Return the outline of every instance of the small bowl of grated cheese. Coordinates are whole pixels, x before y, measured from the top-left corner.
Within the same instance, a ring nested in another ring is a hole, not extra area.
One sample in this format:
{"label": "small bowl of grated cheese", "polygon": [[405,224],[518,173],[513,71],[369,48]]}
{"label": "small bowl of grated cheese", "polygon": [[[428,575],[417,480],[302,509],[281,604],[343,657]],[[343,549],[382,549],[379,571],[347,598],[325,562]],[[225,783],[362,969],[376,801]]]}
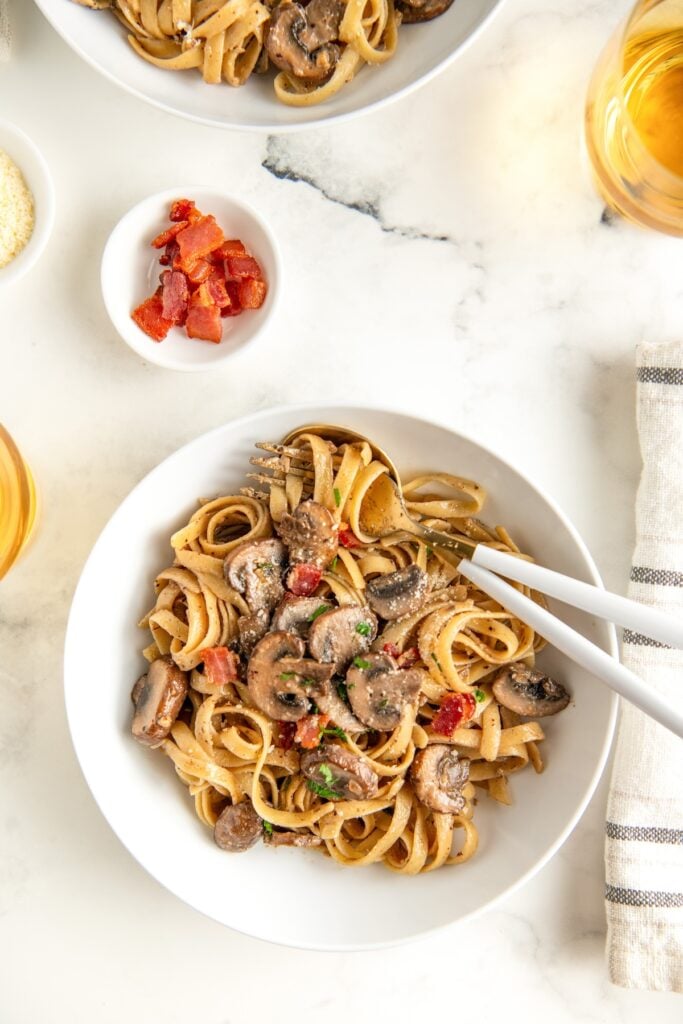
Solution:
{"label": "small bowl of grated cheese", "polygon": [[54,188],[48,167],[41,153],[28,136],[13,124],[0,120],[0,288],[14,282],[32,267],[45,248],[53,227],[55,212]]}

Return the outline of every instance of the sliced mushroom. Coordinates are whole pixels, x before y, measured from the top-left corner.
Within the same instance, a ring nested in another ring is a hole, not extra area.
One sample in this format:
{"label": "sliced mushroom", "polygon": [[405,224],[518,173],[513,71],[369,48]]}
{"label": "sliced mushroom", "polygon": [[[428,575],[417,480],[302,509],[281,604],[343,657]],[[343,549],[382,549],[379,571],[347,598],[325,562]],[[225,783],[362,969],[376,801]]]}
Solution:
{"label": "sliced mushroom", "polygon": [[396,9],[401,12],[403,24],[417,23],[432,20],[445,12],[452,4],[454,0],[416,0],[397,0]]}
{"label": "sliced mushroom", "polygon": [[409,706],[416,706],[423,681],[423,672],[418,669],[399,669],[395,660],[387,654],[371,654],[349,668],[346,678],[347,689],[352,709],[358,718],[370,728],[386,731],[399,726],[404,709]]}
{"label": "sliced mushroom", "polygon": [[338,531],[332,515],[327,508],[311,499],[299,504],[292,514],[286,513],[278,525],[278,531],[283,541],[289,550],[289,559],[292,564],[303,563],[321,569],[326,568],[336,555],[338,547]]}
{"label": "sliced mushroom", "polygon": [[319,661],[333,664],[335,672],[342,672],[353,658],[367,652],[376,636],[378,626],[376,617],[369,609],[356,605],[348,605],[322,614],[313,621],[309,633],[308,642],[310,653]]}
{"label": "sliced mushroom", "polygon": [[537,718],[555,714],[566,708],[570,701],[570,696],[564,686],[546,675],[520,662],[505,667],[496,675],[492,687],[493,695],[501,705],[520,715]]}
{"label": "sliced mushroom", "polygon": [[250,610],[254,613],[263,611],[269,614],[283,597],[284,589],[281,576],[288,555],[284,546],[277,538],[248,542],[232,550],[224,562],[224,573],[226,581],[240,593],[245,595]]}
{"label": "sliced mushroom", "polygon": [[367,731],[366,726],[354,715],[340,695],[333,679],[314,688],[312,694],[319,709],[323,713],[328,715],[332,723],[348,734],[357,734]]}
{"label": "sliced mushroom", "polygon": [[429,590],[429,575],[416,564],[412,564],[403,569],[379,576],[368,582],[366,589],[367,599],[373,611],[386,620],[394,620],[414,613],[422,607]]}
{"label": "sliced mushroom", "polygon": [[311,848],[322,846],[322,839],[318,836],[308,833],[303,833],[292,831],[284,831],[282,832],[274,831],[271,833],[266,833],[264,837],[264,841],[267,845],[276,846],[303,847]]}
{"label": "sliced mushroom", "polygon": [[239,635],[239,649],[246,657],[250,657],[257,643],[265,636],[269,628],[269,613],[263,609],[249,615],[239,616],[237,624]]}
{"label": "sliced mushroom", "polygon": [[456,751],[448,744],[432,744],[417,753],[410,768],[409,776],[419,800],[430,809],[440,813],[459,813],[465,805],[465,799],[462,790],[469,777],[469,759],[460,759]]}
{"label": "sliced mushroom", "polygon": [[301,638],[286,632],[279,631],[267,634],[256,646],[249,661],[247,676],[250,695],[258,708],[275,720],[284,721],[297,721],[309,711],[311,690],[317,684],[323,683],[332,676],[332,667],[304,658],[305,644]]}
{"label": "sliced mushroom", "polygon": [[332,604],[317,597],[297,597],[291,594],[287,594],[275,610],[271,624],[272,629],[292,633],[303,638],[307,637],[312,623],[320,614],[331,609]]}
{"label": "sliced mushroom", "polygon": [[138,679],[134,686],[131,695],[135,708],[132,724],[132,733],[139,742],[152,747],[161,743],[167,736],[181,709],[188,690],[187,674],[176,666],[169,654],[155,659],[150,665],[147,673]]}
{"label": "sliced mushroom", "polygon": [[229,852],[243,852],[253,846],[261,837],[263,833],[263,822],[255,810],[250,800],[247,799],[237,804],[231,804],[225,807],[219,816],[214,827],[214,838],[217,845],[222,849]]}
{"label": "sliced mushroom", "polygon": [[285,1],[277,5],[271,13],[265,45],[270,61],[277,67],[302,80],[309,82],[321,81],[330,75],[339,58],[340,50],[332,41],[337,38],[345,7],[339,0],[312,0],[305,9],[299,4]]}
{"label": "sliced mushroom", "polygon": [[377,794],[379,783],[378,775],[362,758],[336,743],[325,743],[314,750],[306,752],[301,759],[301,771],[305,777],[324,789],[328,793],[335,794],[328,799],[340,799],[363,800],[370,799]]}

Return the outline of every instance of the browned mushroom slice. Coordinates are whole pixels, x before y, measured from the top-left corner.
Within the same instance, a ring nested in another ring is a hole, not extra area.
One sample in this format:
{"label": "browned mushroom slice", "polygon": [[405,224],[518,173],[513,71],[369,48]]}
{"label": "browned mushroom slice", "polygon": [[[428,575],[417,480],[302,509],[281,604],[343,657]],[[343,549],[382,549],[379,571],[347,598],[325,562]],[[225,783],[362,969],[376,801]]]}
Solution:
{"label": "browned mushroom slice", "polygon": [[422,607],[429,589],[429,578],[427,573],[414,563],[403,569],[379,576],[368,582],[366,589],[367,599],[373,611],[386,620],[394,620],[414,613]]}
{"label": "browned mushroom slice", "polygon": [[416,706],[423,680],[423,672],[418,669],[399,669],[394,659],[387,654],[371,654],[364,658],[357,658],[347,672],[346,681],[348,696],[354,713],[367,727],[384,731],[396,728],[400,723],[403,711],[407,706]]}
{"label": "browned mushroom slice", "polygon": [[520,715],[530,717],[543,717],[555,714],[566,708],[570,701],[570,695],[560,683],[520,662],[502,668],[493,681],[492,690],[497,701],[503,706]]}
{"label": "browned mushroom slice", "polygon": [[267,634],[256,646],[249,661],[247,674],[250,695],[258,708],[275,720],[284,721],[297,721],[309,711],[311,690],[317,684],[323,683],[331,677],[332,667],[304,658],[305,644],[301,638],[289,633],[280,631]]}
{"label": "browned mushroom slice", "polygon": [[131,695],[135,708],[132,724],[132,733],[138,741],[148,746],[156,746],[166,738],[181,709],[188,690],[187,675],[176,666],[169,654],[156,659],[150,664],[147,674],[139,678],[135,684]]}
{"label": "browned mushroom slice", "polygon": [[368,651],[377,634],[377,619],[369,609],[354,605],[349,605],[323,613],[315,619],[310,628],[308,642],[310,653],[319,661],[333,664],[335,671],[342,672],[352,659]]}
{"label": "browned mushroom slice", "polygon": [[240,616],[237,623],[239,635],[239,647],[241,651],[246,657],[250,657],[256,645],[265,635],[268,631],[269,627],[269,615],[267,611],[263,609],[249,615]]}
{"label": "browned mushroom slice", "polygon": [[348,734],[357,734],[367,731],[366,727],[352,712],[341,697],[333,679],[312,689],[312,695],[320,711],[328,715],[332,723]]}
{"label": "browned mushroom slice", "polygon": [[258,541],[246,542],[231,551],[224,561],[224,573],[226,581],[240,593],[245,595],[249,607],[253,613],[264,611],[270,613],[283,597],[284,589],[281,578],[287,555],[284,545],[278,539],[268,539]]}
{"label": "browned mushroom slice", "polygon": [[414,759],[410,769],[409,776],[419,800],[431,810],[441,813],[459,813],[466,804],[462,789],[469,777],[469,759],[459,759],[457,752],[447,744],[433,744],[418,752]]}
{"label": "browned mushroom slice", "polygon": [[277,67],[302,80],[312,83],[322,81],[330,75],[339,58],[340,50],[333,42],[337,38],[345,7],[341,0],[312,0],[305,8],[296,2],[281,2],[272,10],[265,42],[265,47],[271,62]]}
{"label": "browned mushroom slice", "polygon": [[311,625],[318,616],[332,608],[332,604],[317,597],[297,597],[291,594],[286,594],[284,598],[276,608],[272,618],[271,627],[274,630],[284,631],[292,633],[303,638],[307,637]]}
{"label": "browned mushroom slice", "polygon": [[401,12],[402,20],[403,24],[417,23],[432,20],[447,11],[453,2],[453,0],[397,0],[396,9]]}
{"label": "browned mushroom slice", "polygon": [[286,513],[278,525],[278,533],[289,550],[290,563],[304,563],[322,569],[326,568],[336,555],[338,547],[338,531],[332,515],[326,507],[312,500],[307,500],[298,505],[292,514]]}
{"label": "browned mushroom slice", "polygon": [[341,745],[333,743],[324,743],[319,747],[302,755],[301,762],[301,771],[311,784],[311,788],[323,799],[340,800],[369,800],[377,794],[379,782],[377,774],[360,756],[354,754]]}
{"label": "browned mushroom slice", "polygon": [[220,814],[214,827],[214,838],[217,845],[222,849],[229,852],[243,852],[253,846],[261,837],[263,833],[263,822],[254,809],[250,800],[247,799],[240,803],[227,805]]}
{"label": "browned mushroom slice", "polygon": [[303,847],[305,848],[318,847],[322,844],[322,839],[318,836],[308,833],[303,833],[292,831],[285,831],[283,832],[273,831],[270,833],[266,832],[264,836],[264,840],[267,845],[276,846]]}

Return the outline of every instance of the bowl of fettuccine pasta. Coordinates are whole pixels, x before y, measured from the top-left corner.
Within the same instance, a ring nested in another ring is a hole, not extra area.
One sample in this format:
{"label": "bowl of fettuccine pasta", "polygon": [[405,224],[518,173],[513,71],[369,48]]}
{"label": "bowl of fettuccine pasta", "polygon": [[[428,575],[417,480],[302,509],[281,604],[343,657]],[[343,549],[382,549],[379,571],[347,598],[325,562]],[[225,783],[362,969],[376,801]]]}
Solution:
{"label": "bowl of fettuccine pasta", "polygon": [[[508,895],[538,872],[569,835],[593,794],[606,760],[614,726],[616,698],[515,617],[459,575],[456,561],[408,532],[372,537],[363,530],[363,495],[384,472],[381,452],[387,452],[399,472],[410,513],[432,527],[519,554],[589,582],[601,582],[589,552],[565,515],[525,474],[470,438],[413,416],[370,408],[297,406],[261,412],[220,426],[173,453],[135,487],[111,518],[89,556],[72,602],[65,648],[66,705],[74,746],[92,794],[120,840],[151,875],[177,897],[228,927],[277,943],[319,949],[359,949],[397,943],[470,917]],[[562,617],[607,651],[617,654],[614,628],[564,607]],[[555,691],[523,690],[532,703],[519,704],[518,674],[557,681]],[[353,442],[323,425],[348,428],[372,440]],[[512,692],[499,681],[512,670]]]}
{"label": "bowl of fettuccine pasta", "polygon": [[349,117],[376,108],[413,90],[447,66],[487,24],[502,0],[307,0],[303,3],[290,0],[110,0],[36,0],[46,17],[72,48],[91,65],[123,88],[159,107],[188,118],[221,127],[280,132]]}

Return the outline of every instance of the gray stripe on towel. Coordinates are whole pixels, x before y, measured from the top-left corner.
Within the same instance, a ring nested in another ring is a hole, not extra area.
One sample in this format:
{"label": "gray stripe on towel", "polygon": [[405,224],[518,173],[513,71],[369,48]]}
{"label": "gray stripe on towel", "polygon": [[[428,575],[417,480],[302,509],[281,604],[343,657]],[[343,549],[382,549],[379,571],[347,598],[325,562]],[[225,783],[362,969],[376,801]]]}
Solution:
{"label": "gray stripe on towel", "polygon": [[624,629],[622,639],[624,644],[630,644],[636,646],[644,646],[656,648],[671,649],[671,646],[653,639],[642,634],[633,632],[629,629]]}
{"label": "gray stripe on towel", "polygon": [[683,368],[673,367],[643,366],[637,368],[637,381],[643,383],[655,383],[671,385],[683,385]]}
{"label": "gray stripe on towel", "polygon": [[630,577],[631,581],[651,585],[664,586],[683,587],[683,572],[663,569],[655,569],[643,566],[633,566],[631,570]]}
{"label": "gray stripe on towel", "polygon": [[631,906],[663,907],[670,908],[683,908],[683,893],[639,890],[606,885],[605,890],[605,899],[612,903]]}
{"label": "gray stripe on towel", "polygon": [[607,820],[605,832],[608,838],[619,840],[638,841],[679,845],[683,845],[683,829],[675,829],[653,826],[638,826],[624,825],[613,822]]}

